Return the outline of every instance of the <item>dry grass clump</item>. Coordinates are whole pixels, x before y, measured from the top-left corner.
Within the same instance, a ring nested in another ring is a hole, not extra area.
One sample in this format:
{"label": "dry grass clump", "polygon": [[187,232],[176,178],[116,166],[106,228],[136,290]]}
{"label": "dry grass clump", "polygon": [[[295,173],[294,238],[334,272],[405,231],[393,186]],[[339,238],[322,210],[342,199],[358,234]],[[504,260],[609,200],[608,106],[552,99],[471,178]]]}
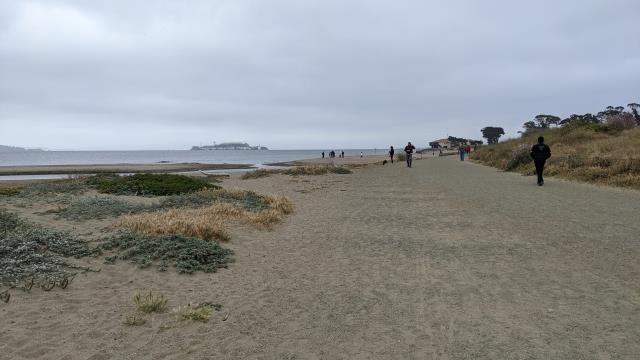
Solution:
{"label": "dry grass clump", "polygon": [[138,310],[144,313],[161,313],[166,311],[166,306],[168,301],[163,295],[159,295],[155,296],[151,291],[144,295],[137,293],[134,297],[134,302],[136,305]]}
{"label": "dry grass clump", "polygon": [[4,186],[0,187],[0,196],[11,196],[18,195],[21,191],[21,187],[9,186]]}
{"label": "dry grass clump", "polygon": [[258,170],[250,171],[246,172],[242,174],[241,179],[245,180],[250,179],[255,179],[269,176],[273,174],[281,173],[277,170],[271,169],[256,169]]}
{"label": "dry grass clump", "polygon": [[199,304],[193,307],[189,305],[176,309],[177,319],[183,321],[187,320],[203,322],[208,322],[210,318],[211,314],[213,310],[212,306],[205,304]]}
{"label": "dry grass clump", "polygon": [[149,236],[156,236],[170,234],[179,234],[187,236],[191,236],[206,240],[213,240],[228,241],[230,237],[224,225],[224,220],[237,217],[243,210],[236,206],[228,204],[216,204],[206,208],[196,209],[174,209],[145,214],[131,215],[125,216],[119,219],[114,226],[125,228],[131,231],[143,233]]}
{"label": "dry grass clump", "polygon": [[[640,189],[640,156],[637,151],[640,147],[640,128],[621,131],[602,130],[597,126],[566,126],[562,128],[548,130],[540,135],[545,136],[545,142],[551,146],[552,156],[547,162],[545,174],[580,181]],[[471,158],[487,165],[510,171],[516,171],[526,175],[534,175],[535,171],[529,155],[530,148],[536,141],[535,137],[527,136],[522,138],[510,140],[494,145],[482,147],[472,154]]]}
{"label": "dry grass clump", "polygon": [[[270,228],[281,221],[285,215],[293,212],[293,207],[289,200],[283,197],[266,196],[262,197],[266,208],[256,209],[229,203],[216,203],[208,207],[193,209],[174,209],[150,213],[124,216],[116,222],[115,226],[152,236],[171,234],[179,234],[207,240],[215,240],[226,241],[231,238],[225,226],[229,221],[238,220],[249,223],[261,228]],[[246,193],[236,192],[238,196],[246,197]]]}
{"label": "dry grass clump", "polygon": [[342,174],[351,174],[352,171],[344,167],[339,166],[317,165],[313,165],[311,166],[297,166],[286,169],[260,169],[246,173],[241,176],[241,179],[252,179],[264,177],[274,174],[282,174],[292,176],[307,176],[324,175],[329,173]]}

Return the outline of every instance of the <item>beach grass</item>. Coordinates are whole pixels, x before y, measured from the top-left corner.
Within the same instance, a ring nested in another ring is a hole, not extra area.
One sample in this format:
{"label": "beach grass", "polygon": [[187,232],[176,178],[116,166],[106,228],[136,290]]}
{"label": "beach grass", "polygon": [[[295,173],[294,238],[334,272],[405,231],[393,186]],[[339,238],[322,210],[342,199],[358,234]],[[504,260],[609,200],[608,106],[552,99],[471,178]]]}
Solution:
{"label": "beach grass", "polygon": [[340,174],[352,174],[351,170],[345,167],[340,166],[320,165],[310,165],[308,166],[296,166],[285,169],[259,169],[249,172],[244,173],[240,178],[245,180],[266,177],[275,174],[282,174],[292,176],[309,176],[324,175],[329,173]]}
{"label": "beach grass", "polygon": [[167,305],[168,300],[162,295],[155,295],[150,291],[145,294],[137,293],[134,297],[134,302],[138,310],[144,313],[161,313],[166,311]]}
{"label": "beach grass", "polygon": [[184,321],[189,320],[191,321],[208,322],[212,313],[213,309],[210,305],[206,304],[199,304],[195,306],[187,306],[179,307],[176,311],[177,316],[178,320]]}
{"label": "beach grass", "polygon": [[551,129],[492,145],[483,146],[471,154],[472,160],[507,171],[519,172],[525,175],[535,175],[535,170],[529,155],[531,147],[536,143],[538,136],[545,136],[545,141],[551,148],[552,156],[547,162],[545,169],[545,175],[556,176],[567,179],[599,184],[640,189],[640,156],[637,151],[640,147],[640,128],[626,129],[614,127],[610,128],[605,125],[595,124],[577,124]]}
{"label": "beach grass", "polygon": [[[244,201],[239,204],[229,203],[216,203],[210,206],[192,209],[184,208],[142,214],[128,215],[118,219],[114,225],[118,227],[152,236],[175,234],[199,238],[205,240],[229,241],[230,237],[226,224],[233,220],[237,220],[252,224],[259,228],[270,229],[276,224],[282,221],[283,217],[293,211],[293,207],[289,200],[283,197],[263,196],[256,201],[264,202],[264,205],[256,205],[252,202]],[[246,192],[237,192],[238,198],[246,197]]]}

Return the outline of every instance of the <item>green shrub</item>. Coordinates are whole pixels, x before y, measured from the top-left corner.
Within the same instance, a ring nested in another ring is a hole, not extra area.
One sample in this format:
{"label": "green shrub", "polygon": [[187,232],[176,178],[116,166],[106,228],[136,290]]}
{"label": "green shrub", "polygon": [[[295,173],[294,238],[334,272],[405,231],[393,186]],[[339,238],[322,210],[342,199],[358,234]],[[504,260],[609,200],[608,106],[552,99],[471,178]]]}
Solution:
{"label": "green shrub", "polygon": [[51,180],[29,184],[22,188],[19,195],[22,197],[27,197],[58,194],[79,194],[84,192],[88,189],[83,179],[75,178],[71,179]]}
{"label": "green shrub", "polygon": [[56,211],[60,216],[69,219],[78,220],[95,219],[99,219],[107,217],[116,217],[123,214],[128,214],[148,211],[153,208],[143,204],[136,204],[112,197],[100,196],[93,196],[95,197],[82,198],[72,201],[69,206]]}
{"label": "green shrub", "polygon": [[156,237],[150,237],[139,233],[121,232],[114,235],[101,245],[101,249],[108,250],[114,249],[120,252],[116,256],[108,259],[114,261],[118,258],[126,260],[143,268],[150,266],[155,262],[159,262],[159,270],[165,271],[171,261],[180,273],[192,273],[196,271],[215,272],[220,268],[226,268],[234,251],[222,247],[215,241],[206,241],[195,238],[178,235],[168,235]]}
{"label": "green shrub", "polygon": [[400,152],[396,153],[396,161],[401,162],[407,161],[406,160],[406,154],[403,152]]}
{"label": "green shrub", "polygon": [[137,174],[129,176],[105,175],[96,175],[86,180],[88,184],[95,187],[99,192],[122,195],[136,195],[145,196],[154,195],[158,196],[180,194],[192,192],[204,189],[221,188],[203,179],[181,175],[169,174]]}

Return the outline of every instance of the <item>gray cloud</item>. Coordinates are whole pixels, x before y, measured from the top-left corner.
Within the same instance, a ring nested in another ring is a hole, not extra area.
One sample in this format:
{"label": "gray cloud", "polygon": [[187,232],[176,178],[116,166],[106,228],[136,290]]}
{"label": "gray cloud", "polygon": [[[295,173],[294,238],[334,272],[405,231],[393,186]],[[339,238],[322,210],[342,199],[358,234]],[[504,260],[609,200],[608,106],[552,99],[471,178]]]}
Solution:
{"label": "gray cloud", "polygon": [[155,1],[66,1],[0,2],[0,143],[55,148],[183,148],[206,141],[244,140],[279,148],[380,147],[412,140],[419,144],[448,134],[479,138],[481,126],[501,125],[513,136],[524,121],[539,113],[554,113],[564,116],[574,112],[595,112],[607,105],[638,101],[640,74],[640,42],[637,38],[639,3],[633,0],[543,1],[532,2],[459,0],[445,4],[434,1],[203,1],[177,2]]}

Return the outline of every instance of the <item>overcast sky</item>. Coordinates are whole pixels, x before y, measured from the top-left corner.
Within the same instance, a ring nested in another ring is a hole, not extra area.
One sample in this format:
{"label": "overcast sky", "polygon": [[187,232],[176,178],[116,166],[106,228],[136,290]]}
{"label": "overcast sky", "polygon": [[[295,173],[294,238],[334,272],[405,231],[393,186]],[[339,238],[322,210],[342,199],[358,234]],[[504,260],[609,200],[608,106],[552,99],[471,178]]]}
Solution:
{"label": "overcast sky", "polygon": [[58,1],[0,0],[0,144],[55,149],[181,149],[217,141],[244,141],[276,148],[367,148],[400,145],[410,140],[420,145],[447,135],[480,139],[483,126],[501,126],[513,137],[525,121],[542,112],[566,116],[572,113],[598,112],[605,106],[640,102],[640,0],[539,0],[535,1],[493,0],[412,1],[338,0],[302,1],[254,0],[204,1],[96,0]]}

